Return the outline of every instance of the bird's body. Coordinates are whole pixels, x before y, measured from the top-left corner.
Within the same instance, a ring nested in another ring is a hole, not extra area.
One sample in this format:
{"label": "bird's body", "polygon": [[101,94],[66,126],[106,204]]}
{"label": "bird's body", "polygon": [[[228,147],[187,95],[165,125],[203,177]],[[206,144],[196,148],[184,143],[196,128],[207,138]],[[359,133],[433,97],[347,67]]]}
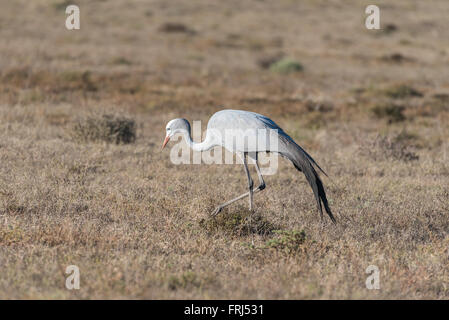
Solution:
{"label": "bird's body", "polygon": [[[215,144],[223,147],[231,152],[278,152],[278,150],[272,149],[276,146],[270,146],[269,143],[258,143],[261,138],[267,138],[267,134],[277,130],[279,133],[284,134],[281,128],[275,124],[272,120],[262,115],[257,113],[239,110],[233,110],[227,109],[215,113],[210,119],[207,126],[206,141],[209,132],[212,136],[212,140]],[[236,141],[229,139],[230,136],[236,137]],[[245,139],[249,140],[245,143]]]}
{"label": "bird's body", "polygon": [[[257,153],[262,152],[268,152],[277,153],[291,161],[298,170],[303,172],[312,188],[317,202],[318,208],[322,217],[322,202],[327,213],[333,222],[335,221],[328,204],[322,181],[315,170],[314,165],[325,174],[309,154],[304,150],[271,119],[263,115],[248,111],[227,109],[215,113],[209,120],[204,141],[200,143],[193,142],[190,133],[190,125],[186,119],[173,119],[167,125],[167,135],[163,147],[167,143],[171,136],[178,132],[182,133],[190,147],[196,151],[205,151],[218,146],[223,147],[229,151],[241,155],[248,179],[249,192],[242,195],[218,207],[213,214],[217,214],[225,206],[246,196],[250,196],[250,209],[252,209],[252,193],[264,190],[265,186],[257,161]],[[247,167],[247,155],[254,159],[258,175],[261,183],[258,188],[253,190],[253,183]]]}

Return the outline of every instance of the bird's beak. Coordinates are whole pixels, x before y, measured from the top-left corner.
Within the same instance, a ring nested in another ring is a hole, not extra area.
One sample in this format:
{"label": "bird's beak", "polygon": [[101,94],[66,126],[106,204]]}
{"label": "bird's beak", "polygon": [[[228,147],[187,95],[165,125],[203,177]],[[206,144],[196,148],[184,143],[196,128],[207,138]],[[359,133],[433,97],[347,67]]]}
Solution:
{"label": "bird's beak", "polygon": [[170,138],[169,136],[166,136],[162,146],[162,149],[164,149],[164,148],[168,142],[169,142]]}

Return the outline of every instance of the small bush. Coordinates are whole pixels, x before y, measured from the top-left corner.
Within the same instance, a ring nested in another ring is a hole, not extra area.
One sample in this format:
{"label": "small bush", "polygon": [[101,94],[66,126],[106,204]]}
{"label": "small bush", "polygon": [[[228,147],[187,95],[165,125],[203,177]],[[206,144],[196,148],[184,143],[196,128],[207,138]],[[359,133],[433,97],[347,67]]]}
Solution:
{"label": "small bush", "polygon": [[302,246],[306,239],[306,235],[304,230],[299,231],[297,230],[275,230],[274,232],[278,236],[266,242],[266,248],[273,248],[277,250],[280,250],[288,254],[292,254],[297,252],[301,250]]}
{"label": "small bush", "polygon": [[75,1],[67,0],[63,0],[61,1],[57,1],[52,4],[53,8],[59,11],[62,10],[64,10],[65,12],[66,7],[72,4],[76,4],[75,5],[77,4],[73,2]]}
{"label": "small bush", "polygon": [[420,158],[416,153],[412,151],[412,147],[408,141],[414,137],[403,132],[402,132],[392,137],[383,136],[385,137],[378,136],[370,145],[366,147],[366,151],[370,157],[377,161],[378,160],[398,160],[407,162],[417,160]]}
{"label": "small bush", "polygon": [[135,141],[136,135],[136,125],[134,120],[121,116],[106,114],[99,116],[92,116],[78,120],[73,127],[73,135],[75,139],[83,141],[104,141],[117,144],[124,143],[131,143]]}
{"label": "small bush", "polygon": [[412,87],[405,85],[399,85],[387,89],[384,91],[385,95],[391,98],[397,99],[401,99],[409,97],[422,97],[423,95],[422,93]]}
{"label": "small bush", "polygon": [[375,116],[380,119],[386,118],[387,119],[389,123],[396,122],[404,121],[405,119],[403,112],[405,108],[402,106],[393,104],[389,104],[387,105],[376,105],[376,106],[372,108],[372,111]]}
{"label": "small bush", "polygon": [[252,213],[248,210],[242,210],[241,212],[229,213],[220,213],[215,219],[202,219],[200,222],[200,226],[210,232],[215,232],[219,230],[237,236],[243,236],[251,234],[268,235],[272,233],[276,228],[273,224],[268,221],[259,213]]}
{"label": "small bush", "polygon": [[281,52],[280,52],[273,55],[268,55],[262,56],[257,60],[257,64],[260,68],[264,69],[268,69],[274,64],[281,60],[284,56],[285,55]]}
{"label": "small bush", "polygon": [[397,25],[393,24],[388,24],[383,28],[382,29],[383,33],[388,35],[393,33],[397,31],[398,29]]}
{"label": "small bush", "polygon": [[292,59],[288,58],[284,58],[277,61],[270,65],[270,70],[276,72],[286,74],[296,72],[300,72],[304,70],[304,69],[301,63]]}
{"label": "small bush", "polygon": [[111,60],[111,64],[120,65],[132,65],[132,62],[128,59],[124,57],[116,57]]}
{"label": "small bush", "polygon": [[181,23],[172,22],[168,22],[163,24],[159,27],[159,31],[161,32],[168,33],[178,33],[195,34],[195,31],[191,29],[185,25]]}
{"label": "small bush", "polygon": [[186,272],[178,276],[173,275],[169,277],[167,283],[170,290],[176,290],[180,288],[184,289],[192,287],[199,287],[201,284],[196,274],[192,272]]}
{"label": "small bush", "polygon": [[206,288],[217,285],[217,278],[212,274],[208,273],[204,273],[199,274],[192,271],[186,271],[181,274],[177,274],[171,275],[167,278],[165,278],[166,286],[167,284],[168,289],[175,291],[181,289],[187,290],[191,290],[195,288]]}
{"label": "small bush", "polygon": [[380,59],[381,61],[389,63],[399,64],[413,61],[413,59],[407,57],[399,53],[392,53],[394,54],[386,55],[382,56]]}

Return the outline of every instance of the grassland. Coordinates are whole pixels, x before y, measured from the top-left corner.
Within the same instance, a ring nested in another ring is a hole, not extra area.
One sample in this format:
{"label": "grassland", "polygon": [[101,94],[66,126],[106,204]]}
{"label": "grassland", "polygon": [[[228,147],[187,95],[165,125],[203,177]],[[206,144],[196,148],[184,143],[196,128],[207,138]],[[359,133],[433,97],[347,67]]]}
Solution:
{"label": "grassland", "polygon": [[[446,0],[420,1],[414,0],[380,1],[382,31],[365,30],[364,23],[366,1],[281,0],[277,1],[156,1],[80,0],[81,31],[65,30],[65,0],[1,1],[0,3],[0,293],[0,298],[74,299],[79,298],[167,298],[376,299],[449,299],[449,288],[449,4]],[[255,196],[256,211],[250,215],[244,202],[228,207],[215,221],[207,216],[216,205],[244,191],[247,181],[241,166],[221,165],[173,165],[168,151],[160,152],[166,121],[176,117],[203,121],[203,128],[212,113],[225,107],[255,111],[271,117],[314,157],[332,178],[323,180],[338,224],[320,223],[313,197],[304,177],[282,159],[278,174],[266,177],[267,189]],[[66,290],[64,272],[67,265],[78,265],[81,273],[81,290]],[[380,291],[365,288],[367,266],[376,264],[380,271]]]}

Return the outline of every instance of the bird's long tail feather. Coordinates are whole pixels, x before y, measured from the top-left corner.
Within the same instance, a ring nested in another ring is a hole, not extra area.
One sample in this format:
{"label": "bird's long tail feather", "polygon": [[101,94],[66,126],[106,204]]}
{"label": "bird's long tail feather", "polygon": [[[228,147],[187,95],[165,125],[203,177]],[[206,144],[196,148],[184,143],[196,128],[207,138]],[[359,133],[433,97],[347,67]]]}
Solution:
{"label": "bird's long tail feather", "polygon": [[291,161],[294,165],[296,169],[303,172],[313,191],[317,204],[320,213],[320,217],[323,218],[323,212],[322,205],[323,203],[326,212],[332,221],[332,222],[336,223],[336,220],[333,215],[329,206],[323,184],[318,174],[312,164],[314,164],[325,174],[312,158],[300,147],[292,141],[286,141],[288,147],[285,152],[280,154],[285,157]]}

